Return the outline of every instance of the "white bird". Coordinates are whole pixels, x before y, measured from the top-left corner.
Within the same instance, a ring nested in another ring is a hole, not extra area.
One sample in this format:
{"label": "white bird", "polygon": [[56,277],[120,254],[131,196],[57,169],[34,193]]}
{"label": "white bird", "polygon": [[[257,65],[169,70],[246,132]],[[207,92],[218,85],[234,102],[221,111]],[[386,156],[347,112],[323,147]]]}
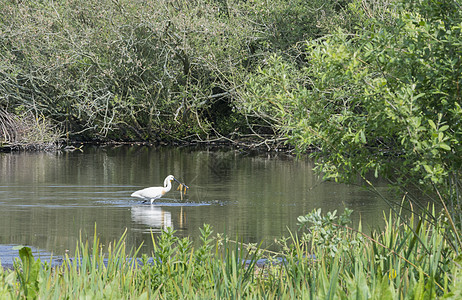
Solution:
{"label": "white bird", "polygon": [[172,175],[170,175],[165,178],[164,183],[164,187],[151,187],[140,190],[137,191],[131,194],[132,197],[137,197],[142,199],[146,201],[150,200],[152,205],[154,200],[160,198],[170,191],[172,186],[171,181],[174,180],[180,184],[182,184]]}

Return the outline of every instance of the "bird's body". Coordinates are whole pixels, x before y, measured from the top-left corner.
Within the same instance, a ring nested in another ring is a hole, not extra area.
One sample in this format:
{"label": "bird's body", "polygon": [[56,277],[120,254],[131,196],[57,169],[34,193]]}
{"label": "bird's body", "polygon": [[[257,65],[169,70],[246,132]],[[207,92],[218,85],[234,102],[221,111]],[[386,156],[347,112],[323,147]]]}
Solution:
{"label": "bird's body", "polygon": [[171,181],[174,180],[178,182],[180,182],[172,175],[170,175],[165,178],[164,183],[164,187],[151,187],[140,190],[137,191],[131,194],[132,197],[137,197],[142,199],[146,201],[150,200],[152,205],[154,200],[160,198],[170,191],[172,186]]}

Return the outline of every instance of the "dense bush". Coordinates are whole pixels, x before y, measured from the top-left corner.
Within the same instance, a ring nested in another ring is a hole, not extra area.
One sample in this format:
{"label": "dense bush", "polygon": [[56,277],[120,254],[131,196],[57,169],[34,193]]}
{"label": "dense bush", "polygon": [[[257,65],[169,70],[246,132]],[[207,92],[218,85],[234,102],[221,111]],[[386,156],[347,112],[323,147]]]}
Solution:
{"label": "dense bush", "polygon": [[244,45],[233,36],[239,31],[245,36],[247,30],[244,23],[221,22],[222,17],[217,7],[207,3],[150,1],[137,2],[129,1],[73,1],[36,3],[27,1],[20,3],[3,4],[2,13],[2,53],[5,63],[2,73],[3,106],[14,107],[21,105],[28,110],[32,105],[45,113],[48,117],[64,124],[68,132],[94,138],[110,137],[118,139],[153,139],[181,133],[185,135],[196,132],[203,118],[200,111],[208,108],[213,87],[220,86],[219,70],[227,73],[232,53],[239,53]]}
{"label": "dense bush", "polygon": [[[364,178],[366,174],[379,175],[402,187],[408,184],[419,183],[421,188],[432,191],[451,205],[452,217],[461,225],[460,195],[462,156],[461,98],[460,87],[462,83],[461,45],[462,33],[462,12],[458,1],[405,1],[389,5],[386,18],[371,18],[355,14],[358,19],[364,18],[362,26],[353,33],[340,29],[334,34],[307,42],[301,54],[306,58],[302,67],[279,56],[273,56],[259,71],[258,75],[250,78],[242,91],[243,107],[274,124],[276,129],[285,133],[301,153],[311,148],[318,159],[318,168],[328,178],[348,180],[359,174]],[[383,6],[378,12],[384,17]]]}
{"label": "dense bush", "polygon": [[156,140],[205,138],[211,135],[249,132],[248,123],[262,124],[257,119],[246,119],[235,104],[237,88],[272,51],[284,53],[297,42],[321,34],[323,21],[340,7],[336,1],[326,4],[316,1],[309,4],[297,0],[263,1],[165,1],[161,0],[143,1],[91,1],[70,0],[66,1],[3,1],[0,5],[0,55],[2,62],[0,70],[0,106],[11,112],[37,111],[62,126],[71,139],[103,139],[107,137],[118,140]]}

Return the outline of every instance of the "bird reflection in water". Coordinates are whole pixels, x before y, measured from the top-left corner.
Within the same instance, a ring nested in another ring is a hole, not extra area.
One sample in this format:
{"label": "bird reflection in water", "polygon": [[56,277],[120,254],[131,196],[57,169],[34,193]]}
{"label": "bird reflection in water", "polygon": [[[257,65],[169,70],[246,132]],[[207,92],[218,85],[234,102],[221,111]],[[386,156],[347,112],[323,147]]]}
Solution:
{"label": "bird reflection in water", "polygon": [[132,207],[131,212],[132,221],[146,225],[153,229],[153,231],[159,231],[162,229],[164,230],[170,227],[173,228],[173,224],[172,220],[171,213],[162,209],[161,207],[157,206],[151,206],[153,205],[148,206],[142,205],[144,206],[140,206]]}

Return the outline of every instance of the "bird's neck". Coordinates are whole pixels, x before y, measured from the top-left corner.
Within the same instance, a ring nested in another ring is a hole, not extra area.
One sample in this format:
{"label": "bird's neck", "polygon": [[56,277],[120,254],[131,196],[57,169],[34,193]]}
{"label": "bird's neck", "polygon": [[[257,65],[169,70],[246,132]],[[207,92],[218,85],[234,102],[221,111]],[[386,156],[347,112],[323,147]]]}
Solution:
{"label": "bird's neck", "polygon": [[168,181],[165,187],[164,188],[166,192],[170,191],[170,190],[172,186],[171,181]]}

